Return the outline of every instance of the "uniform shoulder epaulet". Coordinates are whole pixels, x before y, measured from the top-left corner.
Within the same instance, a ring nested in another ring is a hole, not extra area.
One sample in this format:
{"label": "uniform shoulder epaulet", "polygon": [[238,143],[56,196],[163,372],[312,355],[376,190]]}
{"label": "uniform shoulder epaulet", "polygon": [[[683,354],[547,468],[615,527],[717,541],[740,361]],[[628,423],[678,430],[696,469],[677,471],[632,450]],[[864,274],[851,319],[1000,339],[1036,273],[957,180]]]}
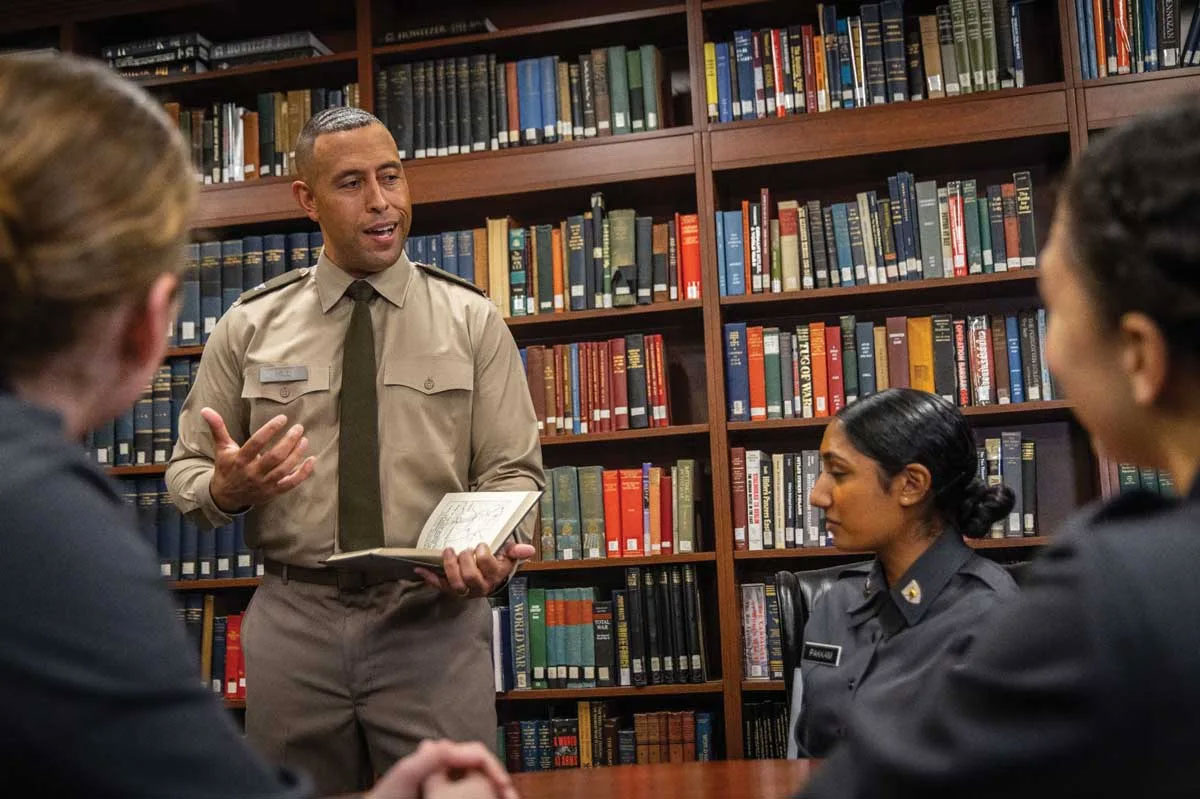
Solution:
{"label": "uniform shoulder epaulet", "polygon": [[310,270],[306,268],[299,268],[287,272],[244,292],[238,297],[237,304],[243,304],[300,280],[308,276]]}
{"label": "uniform shoulder epaulet", "polygon": [[414,266],[437,278],[451,282],[469,289],[483,296],[487,296],[484,291],[473,283],[465,279],[434,266],[416,261],[411,261]]}

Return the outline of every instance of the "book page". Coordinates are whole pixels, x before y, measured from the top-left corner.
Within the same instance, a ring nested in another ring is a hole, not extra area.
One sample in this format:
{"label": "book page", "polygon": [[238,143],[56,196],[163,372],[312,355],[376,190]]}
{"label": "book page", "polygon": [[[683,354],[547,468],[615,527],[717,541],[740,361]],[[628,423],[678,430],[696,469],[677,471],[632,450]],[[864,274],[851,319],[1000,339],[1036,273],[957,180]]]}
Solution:
{"label": "book page", "polygon": [[458,553],[473,548],[482,542],[492,548],[498,537],[507,536],[536,500],[539,492],[473,492],[469,493],[453,493],[445,495],[424,526],[418,543],[420,548],[439,551],[449,547]]}

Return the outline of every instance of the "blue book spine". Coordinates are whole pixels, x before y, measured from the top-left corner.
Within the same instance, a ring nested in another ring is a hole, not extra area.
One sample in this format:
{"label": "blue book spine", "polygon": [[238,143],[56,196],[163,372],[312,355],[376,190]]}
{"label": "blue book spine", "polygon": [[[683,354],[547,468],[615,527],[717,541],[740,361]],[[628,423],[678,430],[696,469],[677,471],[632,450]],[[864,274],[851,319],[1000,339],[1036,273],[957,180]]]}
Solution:
{"label": "blue book spine", "polygon": [[831,108],[842,108],[843,88],[841,80],[840,51],[836,43],[837,31],[836,5],[831,3],[823,6],[823,28],[824,34],[823,42],[826,52],[826,68],[828,83],[827,89]]}
{"label": "blue book spine", "polygon": [[320,230],[309,232],[308,237],[309,266],[316,266],[323,249],[323,235]]}
{"label": "blue book spine", "polygon": [[231,523],[217,528],[216,539],[216,559],[215,578],[232,578],[234,574],[234,561],[236,553],[234,524]]}
{"label": "blue book spine", "polygon": [[851,50],[850,41],[849,22],[848,18],[836,19],[840,73],[840,81],[842,89],[842,107],[847,108],[855,108],[855,78],[853,70],[853,65],[849,57]]}
{"label": "blue book spine", "polygon": [[471,229],[458,231],[457,254],[457,273],[460,277],[473,283],[475,282],[474,256],[474,234]]}
{"label": "blue book spine", "polygon": [[593,255],[587,250],[586,243],[589,239],[585,226],[591,223],[581,215],[567,217],[566,268],[566,278],[568,286],[568,306],[570,310],[585,310],[587,301],[585,281],[588,273],[593,265]]}
{"label": "blue book spine", "polygon": [[253,555],[245,540],[245,516],[239,516],[234,519],[233,525],[234,529],[234,549],[235,553],[234,576],[241,578],[254,576]]}
{"label": "blue book spine", "polygon": [[874,349],[873,322],[856,322],[856,335],[858,355],[859,397],[864,398],[876,392],[875,357]]}
{"label": "blue book spine", "polygon": [[221,271],[222,295],[222,313],[227,312],[242,292],[242,275],[243,261],[242,240],[225,240],[220,243],[222,266]]}
{"label": "blue book spine", "polygon": [[899,182],[903,207],[902,206],[905,244],[909,259],[908,268],[908,278],[913,280],[922,279],[923,275],[917,243],[919,239],[917,235],[917,214],[915,194],[915,181],[911,173],[901,172]]}
{"label": "blue book spine", "polygon": [[716,246],[718,259],[719,296],[723,297],[728,295],[727,259],[724,244],[725,235],[724,226],[724,212],[717,210],[715,214]]}
{"label": "blue book spine", "polygon": [[100,425],[92,434],[92,450],[95,462],[104,466],[109,466],[114,464],[115,424],[113,420]]}
{"label": "blue book spine", "polygon": [[515,677],[511,639],[511,609],[507,607],[500,607],[500,616],[501,653],[502,671],[502,684],[505,691],[512,690],[515,684]]}
{"label": "blue book spine", "polygon": [[521,129],[520,138],[523,144],[535,144],[541,141],[541,104],[540,71],[537,59],[524,59],[519,61],[517,66],[518,88],[519,122]]}
{"label": "blue book spine", "polygon": [[586,422],[581,419],[579,373],[579,358],[578,343],[571,343],[569,349],[573,423],[572,421],[573,434],[579,434],[586,431]]}
{"label": "blue book spine", "polygon": [[221,264],[221,242],[203,242],[200,246],[200,262],[199,273],[202,326],[201,335],[202,344],[207,341],[222,313]]}
{"label": "blue book spine", "polygon": [[728,421],[749,421],[749,385],[746,337],[748,326],[744,323],[726,323],[724,327],[727,406]]}
{"label": "blue book spine", "polygon": [[521,734],[521,770],[526,772],[538,770],[539,766],[537,738],[537,720],[523,720],[519,722]]}
{"label": "blue book spine", "polygon": [[[1090,50],[1088,46],[1088,28],[1086,12],[1084,8],[1084,0],[1075,0],[1075,11],[1077,28],[1079,32],[1080,48],[1079,46],[1081,74],[1085,80],[1092,78]],[[1091,0],[1085,0],[1089,4]]]}
{"label": "blue book spine", "polygon": [[542,56],[540,60],[540,101],[543,141],[550,143],[557,141],[558,101],[557,56]]}
{"label": "blue book spine", "polygon": [[1018,88],[1023,88],[1025,83],[1022,36],[1020,28],[1020,3],[1014,2],[1009,5],[1012,34],[1013,58],[1013,68],[1016,86]]}
{"label": "blue book spine", "polygon": [[541,719],[537,721],[539,770],[545,771],[554,769],[554,751],[551,722],[547,719]]}
{"label": "blue book spine", "polygon": [[850,242],[848,214],[848,203],[837,203],[832,206],[833,221],[838,265],[841,276],[841,285],[846,286],[855,286],[854,266]]}
{"label": "blue book spine", "polygon": [[718,122],[733,122],[733,114],[732,105],[735,98],[732,97],[731,68],[729,42],[717,42],[716,47],[716,59],[718,94]]}
{"label": "blue book spine", "polygon": [[695,725],[696,757],[698,761],[704,762],[713,760],[714,756],[713,723],[711,712],[696,712],[695,717]]}
{"label": "blue book spine", "polygon": [[180,573],[179,580],[197,580],[198,572],[198,529],[196,524],[185,518],[181,518]]}
{"label": "blue book spine", "polygon": [[742,215],[741,210],[724,212],[724,241],[722,245],[725,255],[728,290],[729,295],[734,296],[744,295],[746,291],[744,249],[742,234]]}
{"label": "blue book spine", "polygon": [[433,234],[425,237],[427,263],[438,268],[442,268],[442,239],[440,234]]}
{"label": "blue book spine", "polygon": [[1012,403],[1020,403],[1025,401],[1025,396],[1021,358],[1021,350],[1018,320],[1017,315],[1007,315],[1005,319],[1010,385],[1010,395]]}
{"label": "blue book spine", "polygon": [[428,255],[426,241],[426,237],[422,236],[411,236],[408,241],[412,244],[412,252],[410,256],[410,260],[422,263],[428,263]]}
{"label": "blue book spine", "polygon": [[513,687],[518,690],[528,690],[531,686],[531,668],[529,642],[528,577],[518,576],[511,579],[508,589],[511,630],[510,645],[515,680]]}
{"label": "blue book spine", "polygon": [[156,503],[156,518],[155,522],[158,554],[160,559],[161,576],[169,580],[180,580],[181,543],[181,516],[170,500],[165,481],[160,479],[158,483]]}
{"label": "blue book spine", "polygon": [[210,685],[208,686],[216,695],[224,695],[223,684],[225,669],[225,663],[227,632],[227,619],[223,616],[213,618],[213,624],[212,655]]}
{"label": "blue book spine", "polygon": [[158,500],[157,480],[150,478],[138,478],[136,482],[137,517],[139,526],[139,530],[144,540],[149,546],[157,548],[158,543],[157,524]]}
{"label": "blue book spine", "polygon": [[751,30],[739,30],[734,32],[734,40],[735,56],[737,64],[739,97],[741,105],[741,119],[756,119],[752,35]]}
{"label": "blue book spine", "polygon": [[198,527],[197,538],[197,570],[199,579],[211,579],[215,577],[216,569],[216,545],[217,529],[209,527],[202,528]]}
{"label": "blue book spine", "polygon": [[1054,400],[1056,396],[1053,386],[1053,378],[1046,357],[1046,340],[1047,320],[1045,308],[1039,308],[1036,315],[1038,338],[1039,360],[1041,372],[1041,396],[1044,401]]}
{"label": "blue book spine", "polygon": [[248,290],[256,287],[264,282],[263,245],[263,236],[248,236],[242,239],[243,256],[242,283],[243,290]]}
{"label": "blue book spine", "polygon": [[[1143,29],[1145,41],[1145,71],[1158,71],[1159,67],[1158,44],[1158,33],[1157,4],[1146,0],[1141,3],[1143,14]],[[1081,0],[1087,6],[1087,10],[1091,13],[1091,4],[1085,0]],[[1094,60],[1094,40],[1089,43]],[[1096,76],[1094,67],[1092,77]]]}
{"label": "blue book spine", "polygon": [[291,270],[309,266],[309,245],[307,232],[288,233],[287,240],[287,269]]}
{"label": "blue book spine", "polygon": [[193,346],[201,343],[201,322],[199,269],[200,247],[199,243],[189,243],[185,250],[185,269],[180,290],[181,302],[177,326],[177,343],[181,346]]}
{"label": "blue book spine", "polygon": [[457,275],[458,260],[457,247],[457,233],[453,231],[440,233],[440,256],[439,267],[448,272]]}
{"label": "blue book spine", "polygon": [[286,270],[286,237],[282,234],[268,234],[263,237],[264,259],[264,280],[270,280],[283,274]]}
{"label": "blue book spine", "polygon": [[134,454],[133,444],[134,434],[134,410],[132,406],[114,420],[114,449],[113,464],[119,466],[132,465]]}

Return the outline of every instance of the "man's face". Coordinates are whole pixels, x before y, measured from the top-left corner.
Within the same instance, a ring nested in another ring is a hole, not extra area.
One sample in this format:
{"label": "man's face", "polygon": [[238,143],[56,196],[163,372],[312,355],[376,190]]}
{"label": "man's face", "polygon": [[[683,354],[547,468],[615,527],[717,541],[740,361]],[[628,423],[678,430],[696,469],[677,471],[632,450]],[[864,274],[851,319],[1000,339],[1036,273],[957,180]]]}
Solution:
{"label": "man's face", "polygon": [[388,268],[400,257],[411,223],[411,200],[394,139],[380,123],[360,128],[321,135],[315,140],[311,165],[306,182],[312,197],[313,209],[308,214],[321,225],[327,256],[338,266],[351,273],[373,273]]}

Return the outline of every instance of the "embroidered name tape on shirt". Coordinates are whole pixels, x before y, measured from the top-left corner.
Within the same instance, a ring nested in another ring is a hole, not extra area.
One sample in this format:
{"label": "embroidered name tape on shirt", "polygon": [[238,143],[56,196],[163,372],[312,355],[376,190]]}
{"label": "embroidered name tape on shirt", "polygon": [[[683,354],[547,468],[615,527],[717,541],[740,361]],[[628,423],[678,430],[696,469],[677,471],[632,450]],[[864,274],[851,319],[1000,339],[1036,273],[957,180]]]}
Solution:
{"label": "embroidered name tape on shirt", "polygon": [[805,642],[802,651],[801,658],[804,660],[835,667],[839,665],[842,650],[842,646],[809,642]]}
{"label": "embroidered name tape on shirt", "polygon": [[261,383],[267,383],[288,382],[304,380],[308,380],[308,368],[305,366],[295,366],[267,367],[265,366],[260,368],[260,374],[259,378]]}

